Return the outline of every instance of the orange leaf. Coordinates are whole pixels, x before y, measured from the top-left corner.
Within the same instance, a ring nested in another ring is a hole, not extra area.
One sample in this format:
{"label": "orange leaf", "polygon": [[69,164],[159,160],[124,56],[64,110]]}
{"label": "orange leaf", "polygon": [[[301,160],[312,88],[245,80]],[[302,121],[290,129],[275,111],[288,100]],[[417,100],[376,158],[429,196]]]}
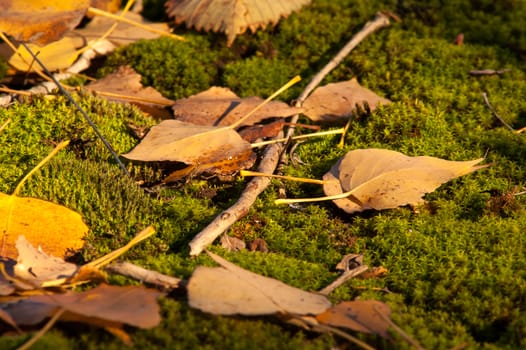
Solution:
{"label": "orange leaf", "polygon": [[346,328],[360,332],[377,334],[387,339],[391,339],[388,330],[391,325],[389,318],[391,311],[388,305],[376,300],[356,300],[341,303],[316,316],[317,321],[330,326]]}
{"label": "orange leaf", "polygon": [[84,245],[83,238],[88,231],[87,227],[79,214],[65,207],[46,201],[34,198],[20,197],[0,193],[0,226],[2,243],[0,255],[4,257],[16,258],[18,254],[15,245],[17,237],[23,235],[34,245],[39,246],[49,254],[63,258],[68,250],[78,250]]}

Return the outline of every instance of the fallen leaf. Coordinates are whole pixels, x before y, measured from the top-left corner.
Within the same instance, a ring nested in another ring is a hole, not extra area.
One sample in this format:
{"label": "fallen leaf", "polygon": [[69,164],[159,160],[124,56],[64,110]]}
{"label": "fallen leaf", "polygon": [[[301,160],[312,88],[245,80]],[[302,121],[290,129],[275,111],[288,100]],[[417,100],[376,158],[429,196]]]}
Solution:
{"label": "fallen leaf", "polygon": [[310,119],[317,122],[332,123],[345,123],[353,112],[357,105],[363,108],[366,103],[371,111],[375,109],[380,105],[388,105],[391,101],[378,95],[370,90],[361,86],[355,78],[348,81],[328,84],[318,88],[307,98],[303,104],[304,109],[303,113]]}
{"label": "fallen leaf", "polygon": [[175,102],[164,97],[152,87],[144,87],[141,83],[141,76],[132,68],[128,66],[121,66],[114,72],[101,79],[86,86],[86,89],[95,93],[109,100],[120,102],[128,102],[137,106],[146,113],[158,118],[167,118],[172,116],[166,108]]}
{"label": "fallen leaf", "polygon": [[[65,37],[57,41],[51,43],[45,46],[41,46],[33,44],[26,44],[32,52],[38,54],[39,61],[42,61],[48,70],[53,71],[67,68],[71,66],[80,54],[78,50],[79,46],[75,44],[75,40],[70,37]],[[8,64],[16,70],[20,72],[33,72],[41,68],[35,63],[32,55],[28,52],[24,46],[20,45],[15,53],[10,50],[2,50],[1,56],[8,60]]]}
{"label": "fallen leaf", "polygon": [[246,243],[242,240],[241,239],[223,234],[220,239],[221,244],[222,248],[226,249],[228,251],[238,251],[246,249]]}
{"label": "fallen leaf", "polygon": [[175,23],[178,24],[185,22],[187,27],[194,27],[198,30],[212,31],[217,32],[225,32],[227,36],[227,45],[230,46],[233,42],[236,36],[243,33],[249,28],[253,33],[259,28],[265,28],[268,23],[275,25],[279,21],[281,17],[287,17],[292,11],[297,11],[303,6],[311,2],[308,0],[225,0],[221,1],[207,0],[170,0],[166,1],[167,13],[170,17],[175,17]]}
{"label": "fallen leaf", "polygon": [[41,199],[22,197],[0,193],[0,225],[2,236],[2,243],[0,256],[5,257],[16,258],[17,254],[15,243],[18,237],[23,235],[33,244],[40,247],[49,254],[59,257],[64,257],[67,251],[74,251],[80,249],[84,244],[83,239],[88,230],[80,215],[70,209]]}
{"label": "fallen leaf", "polygon": [[334,199],[335,204],[348,213],[352,213],[370,209],[378,210],[398,207],[409,204],[414,205],[424,202],[422,195],[433,191],[447,181],[489,166],[485,165],[475,166],[484,158],[468,161],[450,161],[428,156],[410,157],[398,152],[384,149],[357,149],[349,152],[335,164],[323,178],[327,183],[323,184],[324,191],[327,196],[341,195],[347,198]]}
{"label": "fallen leaf", "polygon": [[273,314],[316,315],[328,309],[332,305],[326,297],[320,294],[312,293],[287,285],[280,281],[259,275],[239,267],[231,263],[215,254],[208,252],[212,259],[222,266],[217,268],[199,266],[194,271],[187,285],[189,302],[190,306],[211,314],[230,315],[238,314],[245,315],[266,315]]}
{"label": "fallen leaf", "polygon": [[[74,29],[73,33],[89,41],[99,38],[104,34],[116,23],[118,23],[117,27],[112,32],[106,39],[118,46],[122,46],[127,45],[142,39],[148,40],[160,37],[160,33],[155,33],[150,30],[143,29],[131,24],[121,22],[117,22],[113,19],[101,16],[95,16],[85,27]],[[126,11],[123,16],[124,18],[160,31],[169,32],[170,30],[168,23],[157,23],[148,21],[138,13]],[[122,12],[120,13],[116,13],[116,15],[121,16]],[[101,7],[95,6],[93,6],[99,8]]]}
{"label": "fallen leaf", "polygon": [[153,289],[148,289],[142,286],[112,286],[103,284],[87,291],[78,293],[72,292],[67,292],[63,294],[43,295],[37,295],[22,299],[15,303],[4,304],[2,308],[8,313],[18,326],[27,326],[36,325],[52,315],[60,309],[66,310],[60,318],[60,320],[82,322],[101,326],[118,327],[125,324],[141,328],[151,328],[160,323],[159,307],[156,301],[163,293]]}
{"label": "fallen leaf", "polygon": [[64,33],[76,27],[80,22],[86,13],[90,4],[90,0],[68,0],[60,1],[38,0],[0,0],[0,31],[8,34],[18,41],[31,42],[42,45],[61,38]]}
{"label": "fallen leaf", "polygon": [[166,120],[153,127],[137,146],[130,152],[122,156],[128,159],[147,162],[160,162],[164,161],[175,162],[181,162],[195,167],[194,174],[197,174],[208,171],[213,173],[230,172],[252,166],[255,161],[250,143],[242,139],[235,130],[225,127],[200,126],[175,120]]}
{"label": "fallen leaf", "polygon": [[36,288],[41,286],[45,282],[53,280],[71,278],[76,274],[79,268],[77,265],[70,263],[56,257],[48,255],[40,249],[35,249],[27,239],[23,236],[19,236],[16,242],[16,246],[18,253],[17,263],[14,267],[14,276],[30,283]]}
{"label": "fallen leaf", "polygon": [[[228,88],[220,87],[212,87],[207,90],[186,98],[177,100],[172,107],[175,119],[199,125],[216,126],[227,126],[232,124],[250,112],[257,106],[261,104],[264,100],[259,97],[254,97],[240,98]],[[271,101],[253,114],[239,126],[252,125],[266,119],[281,117],[286,117],[302,112],[301,108],[290,107],[288,104],[278,101]]]}
{"label": "fallen leaf", "polygon": [[370,333],[379,335],[387,339],[391,338],[388,331],[391,325],[389,319],[391,311],[388,305],[379,301],[373,300],[356,300],[354,301],[348,301],[340,303],[321,313],[316,316],[317,321],[323,324],[335,327],[341,327],[364,333]]}

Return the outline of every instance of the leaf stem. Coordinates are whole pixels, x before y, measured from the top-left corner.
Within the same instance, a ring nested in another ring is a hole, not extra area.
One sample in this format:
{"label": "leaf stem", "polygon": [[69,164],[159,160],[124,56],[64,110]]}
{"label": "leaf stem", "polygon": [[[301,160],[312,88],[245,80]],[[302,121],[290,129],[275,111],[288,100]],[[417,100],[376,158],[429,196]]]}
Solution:
{"label": "leaf stem", "polygon": [[276,97],[284,91],[296,83],[301,80],[301,76],[297,75],[284,85],[275,92],[264,101],[257,106],[251,111],[243,117],[238,120],[230,125],[228,127],[232,129],[235,129],[245,121],[253,114],[267,104]]}
{"label": "leaf stem", "polygon": [[31,176],[44,165],[61,150],[66,147],[69,143],[69,140],[65,141],[64,141],[59,144],[42,160],[28,173],[26,174],[18,184],[15,189],[12,195],[15,196],[18,194],[21,189],[21,188],[28,179]]}
{"label": "leaf stem", "polygon": [[240,173],[241,176],[265,177],[277,178],[282,179],[307,183],[320,184],[325,184],[329,182],[329,181],[315,179],[301,178],[289,176],[281,175],[269,174],[258,172],[246,170],[241,170]]}
{"label": "leaf stem", "polygon": [[[322,136],[338,134],[342,134],[346,131],[343,127],[338,129],[325,131],[307,134],[290,137],[291,140],[305,139],[311,137]],[[289,138],[284,137],[286,138],[282,138],[265,141],[255,143],[251,144],[253,148],[281,142],[286,142]]]}

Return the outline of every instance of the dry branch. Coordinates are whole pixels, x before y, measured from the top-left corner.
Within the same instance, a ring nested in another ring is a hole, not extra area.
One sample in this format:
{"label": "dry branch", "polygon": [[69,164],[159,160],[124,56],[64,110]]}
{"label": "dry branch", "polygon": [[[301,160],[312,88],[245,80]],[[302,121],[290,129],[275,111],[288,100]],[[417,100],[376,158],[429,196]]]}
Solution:
{"label": "dry branch", "polygon": [[[238,201],[231,207],[221,213],[203,230],[189,243],[191,256],[199,255],[204,249],[238,220],[246,215],[259,194],[263,192],[270,183],[270,179],[265,177],[251,179]],[[389,18],[385,14],[377,13],[375,19],[366,23],[360,32],[355,35],[351,39],[340,51],[311,81],[299,97],[296,104],[299,108],[306,98],[324,78],[331,71],[350,53],[352,49],[368,36],[377,30],[390,24]],[[283,144],[276,144],[268,146],[258,168],[258,172],[273,173],[278,165],[280,155],[283,149]],[[294,129],[292,126],[287,132],[287,137],[292,136]],[[299,116],[295,114],[290,123],[296,123]]]}
{"label": "dry branch", "polygon": [[177,289],[185,287],[186,281],[173,277],[165,275],[155,271],[149,270],[128,262],[118,262],[110,265],[105,268],[107,271],[134,279],[158,287],[163,290],[168,290]]}

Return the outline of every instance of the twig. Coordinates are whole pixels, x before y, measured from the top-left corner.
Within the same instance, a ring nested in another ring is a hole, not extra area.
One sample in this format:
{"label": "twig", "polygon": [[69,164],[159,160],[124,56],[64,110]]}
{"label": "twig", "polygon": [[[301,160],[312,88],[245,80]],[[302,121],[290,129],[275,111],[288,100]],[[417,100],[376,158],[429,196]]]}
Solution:
{"label": "twig", "polygon": [[171,290],[185,287],[186,282],[184,280],[162,274],[158,272],[150,270],[144,268],[128,262],[118,262],[110,265],[105,268],[109,272],[125,276],[142,282],[156,286],[164,290]]}
{"label": "twig", "polygon": [[515,130],[503,119],[499,116],[492,106],[489,101],[486,93],[484,92],[483,91],[482,96],[487,106],[496,118],[505,126],[511,131],[515,133]]}
{"label": "twig", "polygon": [[319,291],[319,293],[324,295],[328,295],[337,288],[352,278],[359,275],[368,270],[368,266],[366,265],[361,265],[353,269],[344,271],[344,273],[340,275],[337,279]]}
{"label": "twig", "polygon": [[115,160],[120,167],[127,176],[131,176],[128,171],[122,162],[119,157],[110,144],[104,137],[101,133],[98,128],[88,115],[84,110],[72,96],[59,82],[49,71],[43,63],[24,42],[22,44],[24,47],[30,54],[33,58],[40,66],[47,75],[51,77],[53,81],[57,86],[60,91],[74,106],[81,114],[91,127],[95,133],[98,137],[103,143]]}
{"label": "twig", "polygon": [[51,328],[64,313],[66,309],[60,308],[54,314],[50,319],[45,325],[45,326],[36,333],[25,343],[16,350],[26,350],[30,348],[32,346],[47,332],[51,329]]}
{"label": "twig", "polygon": [[470,70],[469,73],[470,75],[475,76],[494,75],[500,75],[505,73],[506,72],[511,71],[511,69],[505,69],[497,70],[489,69],[486,69],[482,70]]}
{"label": "twig", "polygon": [[424,349],[417,341],[413,339],[404,331],[397,325],[388,317],[378,310],[376,306],[374,306],[374,309],[377,314],[386,322],[397,332],[398,332],[401,337],[402,335],[402,338],[416,349],[419,350],[424,350]]}
{"label": "twig", "polygon": [[[210,244],[233,224],[238,220],[246,215],[259,194],[263,192],[270,183],[270,179],[265,177],[259,177],[251,180],[247,185],[237,202],[231,207],[221,213],[189,243],[191,250],[189,255],[194,256],[199,254]],[[306,98],[331,70],[335,68],[350,52],[356,46],[366,37],[378,29],[389,25],[390,21],[386,15],[378,13],[373,21],[367,22],[360,32],[355,35],[351,39],[344,47],[312,80],[301,94],[296,102],[296,106],[300,106]],[[258,168],[258,172],[269,173],[274,173],[279,162],[279,158],[283,148],[283,144],[276,144],[268,146]],[[287,130],[287,137],[291,136],[294,132],[293,126]],[[300,115],[294,115],[290,123],[296,123]]]}

